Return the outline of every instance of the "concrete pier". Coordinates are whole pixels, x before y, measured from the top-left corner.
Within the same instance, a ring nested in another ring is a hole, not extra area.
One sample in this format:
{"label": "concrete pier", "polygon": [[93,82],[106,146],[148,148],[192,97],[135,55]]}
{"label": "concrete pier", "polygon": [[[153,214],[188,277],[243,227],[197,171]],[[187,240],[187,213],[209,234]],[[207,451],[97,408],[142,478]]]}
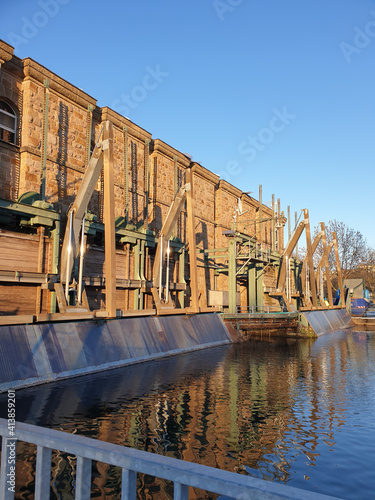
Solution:
{"label": "concrete pier", "polygon": [[315,338],[339,330],[345,329],[354,325],[351,317],[345,309],[329,309],[323,310],[267,313],[249,313],[223,314],[223,319],[228,328],[232,328],[246,337],[266,333],[272,336],[295,337],[310,337]]}
{"label": "concrete pier", "polygon": [[360,317],[352,317],[352,320],[355,325],[365,330],[369,330],[374,331],[375,329],[375,317],[371,316],[367,317],[368,316],[364,316]]}

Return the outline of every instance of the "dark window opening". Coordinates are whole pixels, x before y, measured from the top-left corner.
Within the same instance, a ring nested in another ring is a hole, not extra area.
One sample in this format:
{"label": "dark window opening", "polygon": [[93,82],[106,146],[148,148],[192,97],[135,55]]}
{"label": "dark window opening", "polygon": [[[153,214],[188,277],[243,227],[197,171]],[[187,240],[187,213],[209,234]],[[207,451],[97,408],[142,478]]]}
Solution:
{"label": "dark window opening", "polygon": [[5,102],[0,100],[0,139],[9,143],[16,144],[17,117],[16,113],[14,111],[9,104]]}

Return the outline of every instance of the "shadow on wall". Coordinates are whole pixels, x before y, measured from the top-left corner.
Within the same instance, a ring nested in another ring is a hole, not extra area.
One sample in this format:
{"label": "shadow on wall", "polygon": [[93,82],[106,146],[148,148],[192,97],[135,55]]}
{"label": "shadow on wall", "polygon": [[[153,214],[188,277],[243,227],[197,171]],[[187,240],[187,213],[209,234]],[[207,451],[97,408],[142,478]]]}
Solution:
{"label": "shadow on wall", "polygon": [[[204,221],[200,221],[201,227],[201,232],[197,232],[196,235],[196,244],[198,248],[199,243],[203,243],[203,248],[208,248],[208,242],[207,225]],[[206,288],[205,293],[205,297],[209,297],[209,290],[211,290],[211,283],[210,270],[208,266],[208,262],[204,256],[204,262],[205,282],[205,286]]]}
{"label": "shadow on wall", "polygon": [[60,203],[67,198],[67,169],[66,165],[67,157],[67,148],[68,126],[68,106],[60,102],[59,113],[59,123],[60,125],[58,129],[58,145],[57,162],[59,166],[58,171],[56,178],[58,186],[58,199]]}

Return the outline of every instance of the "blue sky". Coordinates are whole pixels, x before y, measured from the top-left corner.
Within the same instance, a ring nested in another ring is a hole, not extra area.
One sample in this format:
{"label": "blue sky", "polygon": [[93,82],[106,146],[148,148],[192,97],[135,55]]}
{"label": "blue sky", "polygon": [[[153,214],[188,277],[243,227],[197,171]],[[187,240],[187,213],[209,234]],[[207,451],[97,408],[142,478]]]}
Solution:
{"label": "blue sky", "polygon": [[312,225],[336,219],[361,232],[371,246],[375,247],[374,215],[375,159],[375,1],[368,0],[149,0],[100,2],[93,0],[16,0],[1,3],[0,38],[14,46],[18,57],[30,57],[96,98],[99,106],[108,106],[123,114],[158,138],[184,153],[246,192],[251,190],[258,199],[259,183],[263,188],[263,201],[270,203],[273,195],[281,200],[281,208],[286,212],[289,204],[294,222],[294,212],[308,207]]}

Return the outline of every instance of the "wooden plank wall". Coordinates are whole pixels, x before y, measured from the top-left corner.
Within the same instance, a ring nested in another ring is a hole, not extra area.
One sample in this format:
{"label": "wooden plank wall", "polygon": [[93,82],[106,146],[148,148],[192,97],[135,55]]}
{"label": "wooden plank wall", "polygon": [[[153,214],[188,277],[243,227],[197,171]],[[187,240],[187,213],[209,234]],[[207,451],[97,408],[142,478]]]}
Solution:
{"label": "wooden plank wall", "polygon": [[[52,240],[44,236],[44,230],[37,229],[39,234],[33,235],[0,230],[0,276],[1,271],[27,273],[50,273],[52,264]],[[40,312],[48,312],[49,305],[47,291],[41,291],[37,284],[7,283],[4,281],[0,281],[0,315],[33,314]]]}
{"label": "wooden plank wall", "polygon": [[[40,237],[37,235],[33,235],[0,230],[0,270],[31,272],[35,273],[39,272],[38,265],[39,249]],[[42,272],[47,273],[51,273],[52,250],[51,239],[42,235],[44,250],[43,248]]]}

